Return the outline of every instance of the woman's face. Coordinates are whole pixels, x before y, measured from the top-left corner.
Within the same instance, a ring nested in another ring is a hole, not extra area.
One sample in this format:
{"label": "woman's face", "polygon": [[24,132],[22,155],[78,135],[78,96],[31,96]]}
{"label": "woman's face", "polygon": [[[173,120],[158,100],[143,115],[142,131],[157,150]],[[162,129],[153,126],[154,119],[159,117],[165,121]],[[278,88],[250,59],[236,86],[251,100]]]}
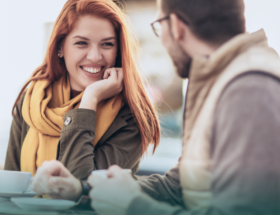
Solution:
{"label": "woman's face", "polygon": [[65,63],[70,76],[70,82],[72,90],[83,91],[89,85],[97,81],[101,80],[106,69],[114,67],[117,55],[117,37],[112,23],[107,19],[94,16],[82,16],[77,22],[74,28],[65,39],[59,52],[61,57],[64,57]]}

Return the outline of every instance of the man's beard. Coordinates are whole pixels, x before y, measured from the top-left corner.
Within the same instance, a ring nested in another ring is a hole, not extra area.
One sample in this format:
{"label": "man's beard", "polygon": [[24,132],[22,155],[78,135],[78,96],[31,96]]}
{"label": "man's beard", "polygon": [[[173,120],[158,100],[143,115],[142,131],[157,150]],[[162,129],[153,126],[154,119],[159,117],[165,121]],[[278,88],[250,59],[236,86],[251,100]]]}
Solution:
{"label": "man's beard", "polygon": [[176,69],[177,74],[182,78],[189,78],[190,68],[191,68],[192,58],[188,57],[189,58],[184,58],[187,60],[177,61],[173,60],[174,64],[174,65]]}
{"label": "man's beard", "polygon": [[189,78],[189,74],[191,67],[192,59],[188,53],[178,44],[174,44],[174,45],[172,49],[174,50],[170,51],[170,55],[173,61],[174,65],[176,69],[177,74],[182,78]]}

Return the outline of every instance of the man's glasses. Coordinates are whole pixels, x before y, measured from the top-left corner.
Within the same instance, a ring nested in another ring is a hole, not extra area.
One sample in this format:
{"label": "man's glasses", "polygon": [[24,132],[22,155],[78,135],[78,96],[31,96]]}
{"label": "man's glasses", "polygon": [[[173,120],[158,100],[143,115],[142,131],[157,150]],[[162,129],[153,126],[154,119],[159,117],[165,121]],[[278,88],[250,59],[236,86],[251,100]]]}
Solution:
{"label": "man's glasses", "polygon": [[157,37],[160,37],[162,33],[162,27],[160,23],[161,21],[169,19],[169,15],[167,16],[157,20],[152,23],[151,24],[152,28],[154,32]]}

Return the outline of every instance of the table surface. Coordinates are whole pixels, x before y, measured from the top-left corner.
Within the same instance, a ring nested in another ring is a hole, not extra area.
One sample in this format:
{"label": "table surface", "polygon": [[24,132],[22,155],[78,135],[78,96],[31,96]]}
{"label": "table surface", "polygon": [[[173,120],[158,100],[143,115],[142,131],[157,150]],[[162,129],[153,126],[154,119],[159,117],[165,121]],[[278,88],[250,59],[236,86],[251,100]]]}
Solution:
{"label": "table surface", "polygon": [[19,215],[17,214],[24,215],[39,215],[37,214],[44,215],[98,215],[96,212],[92,211],[91,211],[76,209],[75,208],[64,211],[27,211],[23,210],[18,207],[8,199],[0,199],[0,214],[3,215],[7,214],[8,215],[14,214],[15,215]]}

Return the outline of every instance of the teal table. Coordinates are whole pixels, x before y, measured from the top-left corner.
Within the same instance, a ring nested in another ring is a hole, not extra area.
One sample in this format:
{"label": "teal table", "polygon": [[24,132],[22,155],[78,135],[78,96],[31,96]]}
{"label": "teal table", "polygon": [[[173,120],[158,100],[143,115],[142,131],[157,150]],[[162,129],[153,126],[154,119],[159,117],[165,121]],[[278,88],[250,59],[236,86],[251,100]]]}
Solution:
{"label": "teal table", "polygon": [[17,215],[98,215],[96,212],[92,211],[78,209],[74,207],[66,211],[27,211],[23,210],[18,207],[8,199],[0,199],[0,214],[3,215],[12,215],[10,214]]}

